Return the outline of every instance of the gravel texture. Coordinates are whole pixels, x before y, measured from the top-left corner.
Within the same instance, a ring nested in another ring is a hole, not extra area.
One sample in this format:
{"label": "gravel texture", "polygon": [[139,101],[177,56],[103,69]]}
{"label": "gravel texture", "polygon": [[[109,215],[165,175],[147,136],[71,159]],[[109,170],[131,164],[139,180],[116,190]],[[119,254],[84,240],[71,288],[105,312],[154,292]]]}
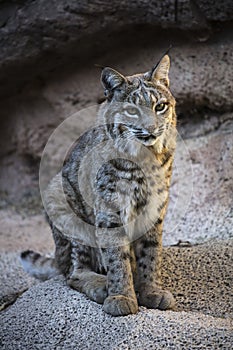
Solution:
{"label": "gravel texture", "polygon": [[13,306],[1,313],[1,334],[2,340],[1,349],[13,350],[22,349],[40,349],[47,350],[72,349],[76,348],[81,349],[168,349],[231,349],[233,338],[231,320],[218,318],[195,312],[164,312],[140,308],[139,314],[122,317],[114,318],[104,313],[101,306],[88,300],[83,296],[67,287],[63,281],[58,278],[34,287],[20,297]]}

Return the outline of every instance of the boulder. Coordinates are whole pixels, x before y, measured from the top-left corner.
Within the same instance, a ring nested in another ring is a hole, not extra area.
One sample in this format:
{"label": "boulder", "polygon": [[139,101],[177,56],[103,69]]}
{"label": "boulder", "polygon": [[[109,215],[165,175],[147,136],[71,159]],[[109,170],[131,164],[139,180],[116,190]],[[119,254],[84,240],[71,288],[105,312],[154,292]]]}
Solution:
{"label": "boulder", "polygon": [[163,275],[164,285],[174,293],[177,301],[177,311],[164,311],[152,310],[141,307],[137,314],[117,318],[104,313],[102,306],[89,300],[83,295],[69,288],[62,277],[58,277],[52,280],[35,285],[21,295],[14,304],[2,311],[0,315],[1,329],[1,349],[11,350],[24,349],[35,349],[52,350],[63,349],[67,350],[76,348],[81,349],[133,349],[142,350],[147,348],[158,349],[170,348],[179,349],[230,349],[233,339],[231,318],[233,314],[231,295],[231,273],[233,240],[219,243],[210,243],[200,246],[185,248],[180,247],[167,248],[164,253],[164,260]]}

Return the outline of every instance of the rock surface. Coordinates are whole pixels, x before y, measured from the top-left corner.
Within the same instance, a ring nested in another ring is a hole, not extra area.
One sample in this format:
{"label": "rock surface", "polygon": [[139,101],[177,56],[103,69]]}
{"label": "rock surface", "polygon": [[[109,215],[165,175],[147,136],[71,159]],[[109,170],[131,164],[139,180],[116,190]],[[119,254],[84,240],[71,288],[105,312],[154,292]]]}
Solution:
{"label": "rock surface", "polygon": [[100,305],[87,301],[85,297],[66,287],[59,279],[32,288],[21,297],[8,311],[4,311],[1,315],[2,329],[2,341],[1,348],[9,350],[26,349],[36,349],[53,350],[63,349],[70,350],[75,348],[84,349],[148,349],[162,349],[166,348],[175,349],[230,349],[232,344],[232,328],[229,320],[216,318],[198,313],[177,312],[164,312],[142,308],[137,315],[124,317],[114,318],[104,313]]}
{"label": "rock surface", "polygon": [[[125,40],[136,38],[140,43],[140,35],[143,31],[143,39],[144,43],[150,39],[160,45],[166,42],[166,35],[170,40],[169,44],[174,44],[174,36],[179,39],[185,38],[185,43],[213,41],[213,35],[224,37],[232,35],[233,4],[231,0],[225,0],[220,3],[209,0],[188,0],[178,1],[168,0],[161,2],[157,1],[139,0],[129,2],[113,0],[110,4],[107,0],[95,0],[90,3],[86,0],[76,1],[59,0],[47,2],[46,0],[37,1],[29,0],[16,0],[12,2],[3,1],[0,5],[0,38],[1,42],[0,63],[0,95],[11,96],[13,91],[18,91],[27,83],[41,76],[47,76],[50,71],[58,68],[59,73],[62,66],[75,60],[83,65],[87,58],[102,54],[104,49],[108,50],[117,45],[119,49]],[[225,55],[231,51],[225,50]],[[210,61],[213,56],[209,54]]]}
{"label": "rock surface", "polygon": [[[1,348],[9,350],[24,349],[72,349],[76,347],[82,349],[143,349],[147,348],[158,349],[168,348],[175,349],[230,349],[233,339],[233,326],[231,318],[233,317],[232,298],[232,272],[233,240],[220,243],[211,243],[188,248],[166,248],[164,252],[163,269],[163,275],[164,285],[174,293],[177,301],[177,312],[167,311],[150,310],[141,307],[138,314],[125,317],[115,318],[103,313],[102,306],[90,301],[84,296],[66,286],[65,281],[60,277],[34,286],[20,296],[14,304],[0,313],[1,332]],[[13,285],[20,282],[15,273],[21,269],[16,265],[15,272],[8,270],[8,288],[9,282]],[[26,284],[25,278],[21,272],[21,277]],[[11,264],[15,260],[11,254],[11,259]]]}
{"label": "rock surface", "polygon": [[[152,26],[156,32],[156,28],[172,28],[195,32],[195,37],[201,41],[207,40],[220,24],[227,23],[233,19],[233,6],[231,0],[225,0],[220,3],[211,1],[195,0],[172,1],[174,0],[158,1],[138,0],[129,2],[114,0],[110,2],[103,0],[95,0],[91,2],[85,0],[79,1],[55,0],[49,2],[45,0],[37,1],[29,0],[23,1],[18,0],[11,2],[0,2],[0,37],[1,41],[0,64],[0,93],[6,95],[14,89],[19,89],[26,82],[31,81],[36,75],[47,72],[57,66],[61,66],[69,57],[75,56],[79,61],[84,52],[90,56],[94,53],[101,52],[101,48],[110,40],[109,36],[112,32],[127,31],[130,26]],[[93,47],[88,43],[91,39],[93,43]]]}
{"label": "rock surface", "polygon": [[[220,126],[213,131],[206,134],[207,129],[205,123],[199,124],[198,128],[199,137],[195,136],[195,126],[192,131],[189,123],[189,137],[183,140],[180,137],[177,145],[171,189],[170,200],[168,212],[165,222],[165,227],[164,244],[169,245],[174,244],[179,240],[186,240],[192,243],[200,243],[212,239],[225,239],[233,236],[233,202],[231,194],[233,194],[233,183],[232,179],[233,169],[233,122],[232,115],[227,114],[221,118]],[[211,128],[214,127],[215,119],[213,116],[209,121]],[[185,136],[185,132],[181,130],[181,135]]]}

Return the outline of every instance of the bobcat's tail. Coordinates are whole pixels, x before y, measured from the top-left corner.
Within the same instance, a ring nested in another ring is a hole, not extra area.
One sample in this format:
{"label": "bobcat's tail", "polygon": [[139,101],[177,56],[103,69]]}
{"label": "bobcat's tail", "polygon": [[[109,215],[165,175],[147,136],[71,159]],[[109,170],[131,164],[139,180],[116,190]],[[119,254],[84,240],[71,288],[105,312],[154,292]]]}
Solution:
{"label": "bobcat's tail", "polygon": [[36,252],[29,250],[22,252],[20,257],[24,270],[32,276],[43,281],[50,279],[60,274],[60,272],[56,266],[55,259],[43,256],[40,254]]}

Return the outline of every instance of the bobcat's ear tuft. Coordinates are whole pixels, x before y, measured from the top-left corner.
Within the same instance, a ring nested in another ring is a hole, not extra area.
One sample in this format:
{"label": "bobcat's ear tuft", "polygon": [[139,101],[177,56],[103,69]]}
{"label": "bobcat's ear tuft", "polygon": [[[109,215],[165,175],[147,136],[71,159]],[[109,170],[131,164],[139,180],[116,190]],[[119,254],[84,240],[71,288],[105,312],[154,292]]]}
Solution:
{"label": "bobcat's ear tuft", "polygon": [[125,82],[126,82],[126,78],[121,74],[112,68],[107,67],[103,69],[101,76],[101,81],[105,90],[108,93],[106,94],[110,94],[114,91],[113,90],[120,86]]}
{"label": "bobcat's ear tuft", "polygon": [[162,57],[162,58],[156,66],[148,73],[147,72],[147,77],[149,77],[149,80],[154,81],[154,80],[157,81],[161,82],[162,84],[168,87],[169,85],[169,79],[168,75],[170,66],[170,59],[168,55],[166,55]]}

